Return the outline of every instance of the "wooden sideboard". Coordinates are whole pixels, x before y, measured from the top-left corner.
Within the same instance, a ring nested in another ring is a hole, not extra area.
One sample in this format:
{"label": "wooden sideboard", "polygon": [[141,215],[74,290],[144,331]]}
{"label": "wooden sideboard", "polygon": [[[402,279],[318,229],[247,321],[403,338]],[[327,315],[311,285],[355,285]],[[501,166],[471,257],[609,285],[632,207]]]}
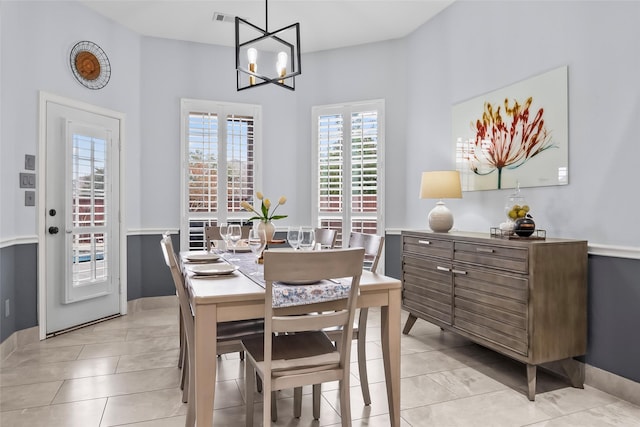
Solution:
{"label": "wooden sideboard", "polygon": [[583,374],[573,357],[585,354],[587,335],[587,242],[580,240],[550,239],[540,240],[498,238],[483,233],[402,231],[402,261],[403,307],[410,314],[403,331],[407,335],[418,317],[526,364],[529,400],[535,400],[536,367],[543,363],[560,361],[573,386],[583,387]]}

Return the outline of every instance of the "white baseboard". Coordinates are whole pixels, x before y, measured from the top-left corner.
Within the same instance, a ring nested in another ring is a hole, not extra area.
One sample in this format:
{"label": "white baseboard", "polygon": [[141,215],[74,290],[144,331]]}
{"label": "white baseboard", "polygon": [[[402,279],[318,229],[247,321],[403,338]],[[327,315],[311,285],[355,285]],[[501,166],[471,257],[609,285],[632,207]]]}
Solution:
{"label": "white baseboard", "polygon": [[128,313],[132,313],[141,311],[175,307],[177,310],[178,304],[178,299],[174,294],[169,296],[149,297],[128,301],[127,305]]}
{"label": "white baseboard", "polygon": [[1,343],[0,344],[0,360],[5,360],[11,353],[19,348],[38,341],[39,339],[39,329],[37,326],[21,330],[15,332]]}
{"label": "white baseboard", "polygon": [[634,381],[590,365],[585,364],[585,384],[624,400],[636,405],[640,405],[640,383]]}

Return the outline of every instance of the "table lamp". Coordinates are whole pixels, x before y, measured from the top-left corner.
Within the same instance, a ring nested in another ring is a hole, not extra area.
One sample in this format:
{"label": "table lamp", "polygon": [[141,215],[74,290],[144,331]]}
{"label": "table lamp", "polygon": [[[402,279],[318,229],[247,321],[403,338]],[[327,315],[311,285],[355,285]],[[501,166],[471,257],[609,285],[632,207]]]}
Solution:
{"label": "table lamp", "polygon": [[460,176],[459,171],[430,171],[422,173],[420,192],[420,199],[439,199],[435,206],[429,213],[428,220],[430,229],[436,232],[447,232],[452,228],[454,221],[452,213],[445,205],[442,199],[449,198],[462,198]]}

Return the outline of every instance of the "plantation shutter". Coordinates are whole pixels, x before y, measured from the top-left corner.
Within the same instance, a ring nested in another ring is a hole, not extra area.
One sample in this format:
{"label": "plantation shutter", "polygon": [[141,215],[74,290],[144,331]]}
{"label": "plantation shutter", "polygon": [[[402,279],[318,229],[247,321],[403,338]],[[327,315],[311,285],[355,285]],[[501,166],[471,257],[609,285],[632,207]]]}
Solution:
{"label": "plantation shutter", "polygon": [[258,178],[256,156],[257,121],[259,117],[259,107],[239,104],[223,104],[206,101],[183,100],[182,105],[184,150],[183,184],[184,192],[183,200],[184,214],[181,224],[181,247],[193,250],[204,249],[204,226],[217,225],[223,222],[244,223],[250,215],[240,207],[243,200],[251,200]]}
{"label": "plantation shutter", "polygon": [[384,102],[382,101],[346,105],[319,107],[313,108],[315,155],[315,161],[317,173],[314,188],[315,199],[317,203],[314,222],[320,227],[339,230],[337,246],[342,246],[343,236],[348,236],[351,231],[375,234],[382,233],[384,229],[382,203],[383,164],[380,160],[384,137],[383,126]]}

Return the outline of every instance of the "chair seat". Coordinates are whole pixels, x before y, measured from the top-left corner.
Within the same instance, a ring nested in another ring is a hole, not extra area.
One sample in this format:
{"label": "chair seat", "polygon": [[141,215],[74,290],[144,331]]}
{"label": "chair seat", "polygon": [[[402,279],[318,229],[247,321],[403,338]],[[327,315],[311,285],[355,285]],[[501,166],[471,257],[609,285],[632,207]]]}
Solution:
{"label": "chair seat", "polygon": [[[329,337],[323,331],[307,331],[298,333],[274,336],[272,342],[273,349],[272,370],[275,377],[278,370],[286,369],[288,373],[295,369],[305,370],[320,366],[323,370],[328,366],[339,365],[339,354]],[[245,350],[255,361],[257,370],[263,371],[261,365],[264,360],[264,335],[241,340]]]}
{"label": "chair seat", "polygon": [[254,336],[263,336],[264,328],[264,319],[255,319],[249,320],[234,321],[218,323],[217,328],[217,340],[220,342],[236,340],[244,338],[251,338]]}

